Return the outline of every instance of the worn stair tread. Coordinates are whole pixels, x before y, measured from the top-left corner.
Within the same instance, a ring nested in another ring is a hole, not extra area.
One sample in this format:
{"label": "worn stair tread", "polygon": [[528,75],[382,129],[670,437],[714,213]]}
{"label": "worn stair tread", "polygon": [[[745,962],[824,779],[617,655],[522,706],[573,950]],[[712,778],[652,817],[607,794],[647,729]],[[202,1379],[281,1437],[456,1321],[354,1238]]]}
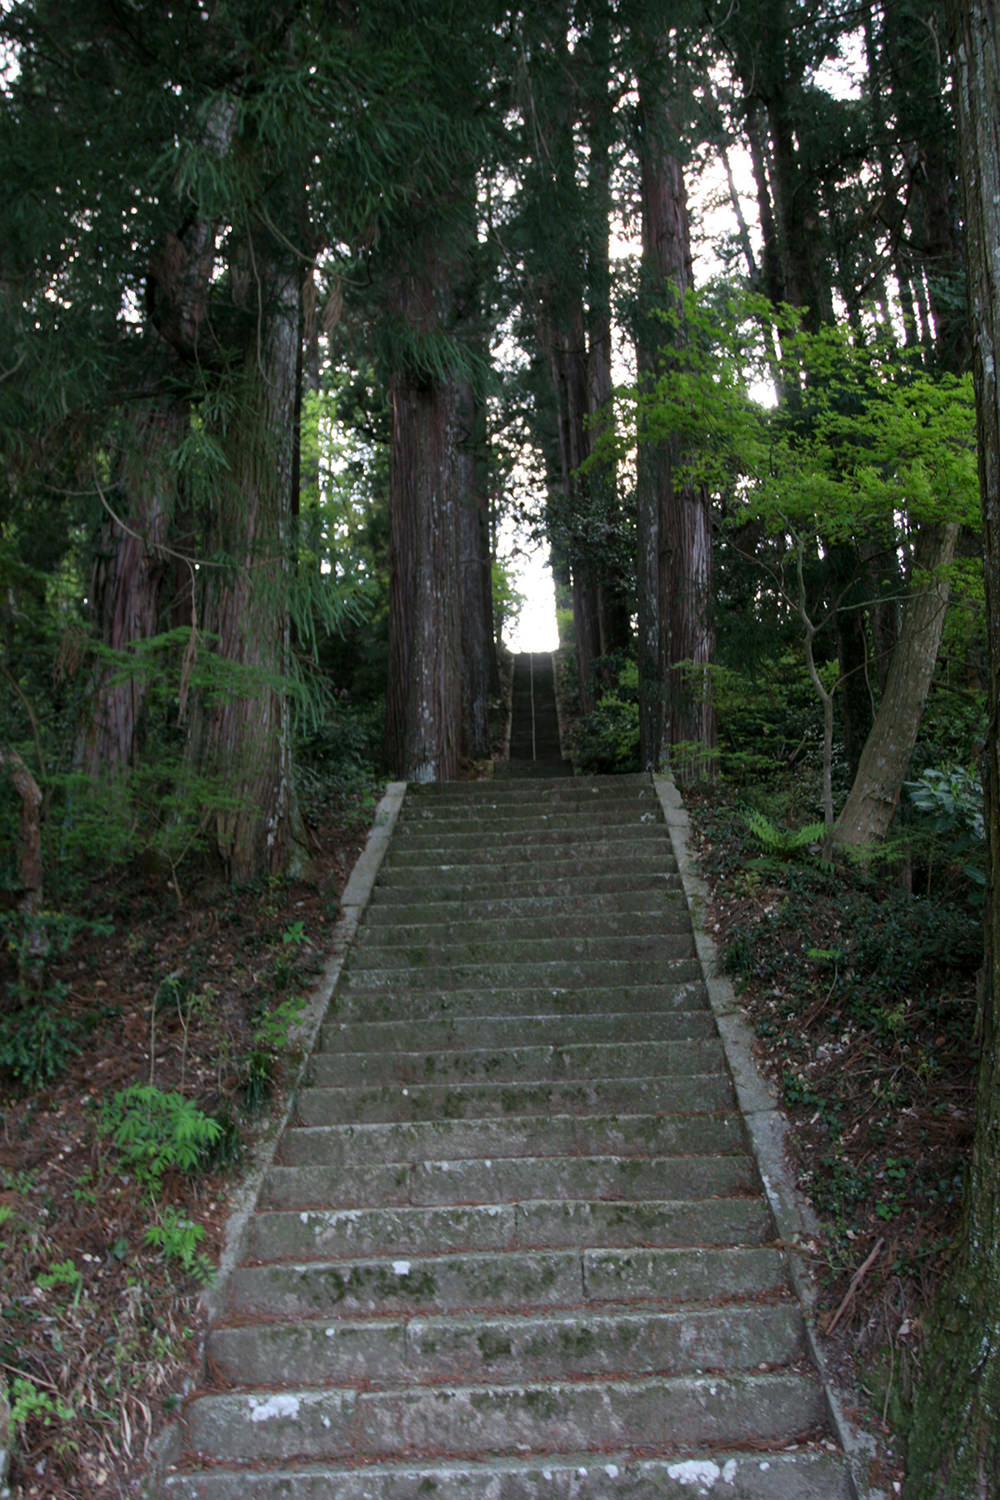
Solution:
{"label": "worn stair tread", "polygon": [[706,1001],[700,1006],[668,1011],[608,1012],[586,1015],[526,1015],[515,1018],[480,1014],[469,1018],[447,1016],[350,1022],[338,1019],[326,1023],[319,1033],[317,1050],[334,1052],[399,1051],[435,1051],[510,1047],[520,1044],[529,1035],[533,1045],[556,1045],[647,1041],[692,1040],[716,1035],[715,1019]]}
{"label": "worn stair tread", "polygon": [[855,1494],[841,1457],[823,1445],[800,1445],[796,1452],[764,1451],[758,1446],[748,1452],[680,1450],[662,1459],[639,1459],[615,1453],[472,1462],[382,1463],[358,1470],[332,1465],[282,1466],[280,1470],[217,1469],[169,1476],[165,1483],[168,1500],[332,1500],[442,1500],[601,1500],[695,1500],[716,1495],[719,1500],[855,1500]]}
{"label": "worn stair tread", "polygon": [[645,934],[589,937],[584,935],[537,936],[473,942],[456,937],[427,938],[422,941],[379,942],[355,947],[349,959],[346,971],[355,976],[372,970],[415,969],[419,980],[420,971],[442,965],[461,967],[483,964],[532,965],[549,962],[604,961],[642,962],[691,957],[695,949],[689,923],[673,930],[663,926],[654,932]]}
{"label": "worn stair tread", "polygon": [[418,884],[412,870],[382,870],[374,891],[373,908],[411,907],[419,890],[420,900],[436,904],[472,900],[507,899],[561,899],[579,892],[582,878],[589,894],[607,896],[648,891],[652,882],[656,889],[677,892],[683,890],[680,874],[657,861],[652,870],[636,866],[635,861],[619,860],[604,865],[582,859],[564,861],[557,871],[539,872],[530,865],[517,870],[449,869],[435,868],[423,871]]}
{"label": "worn stair tread", "polygon": [[303,1125],[500,1117],[512,1114],[647,1114],[735,1109],[736,1097],[729,1074],[719,1071],[658,1078],[621,1077],[559,1082],[499,1082],[419,1084],[343,1085],[301,1088],[296,1099],[296,1119]]}
{"label": "worn stair tread", "polygon": [[352,1209],[275,1210],[258,1212],[250,1225],[244,1259],[249,1263],[337,1256],[348,1260],[368,1256],[515,1249],[586,1247],[625,1248],[636,1246],[670,1248],[703,1245],[760,1245],[774,1238],[774,1224],[764,1198],[736,1195],[696,1199],[603,1202],[563,1198],[512,1203]]}
{"label": "worn stair tread", "polygon": [[416,892],[410,902],[397,901],[391,904],[373,901],[367,912],[362,933],[376,933],[387,927],[418,925],[429,930],[451,922],[489,924],[493,931],[497,922],[510,922],[522,919],[550,921],[563,918],[602,919],[607,916],[627,920],[632,914],[641,915],[675,910],[684,900],[679,888],[651,887],[645,883],[632,889],[597,892],[577,890],[566,896],[467,896],[460,894],[451,900],[431,901]]}
{"label": "worn stair tread", "polygon": [[384,1162],[424,1162],[442,1159],[565,1156],[593,1156],[599,1152],[624,1158],[675,1155],[690,1152],[719,1155],[747,1150],[742,1118],[732,1111],[710,1113],[595,1116],[591,1115],[509,1116],[479,1120],[440,1120],[363,1124],[299,1126],[286,1129],[275,1161],[282,1165],[360,1165]]}
{"label": "worn stair tread", "polygon": [[472,1317],[453,1315],[344,1319],[331,1323],[326,1319],[218,1325],[209,1338],[209,1355],[214,1368],[235,1386],[402,1385],[456,1377],[475,1383],[509,1384],[542,1379],[581,1379],[589,1376],[686,1375],[727,1368],[730,1372],[791,1365],[803,1360],[806,1349],[805,1323],[797,1303],[781,1302],[669,1311],[646,1307],[535,1312]]}
{"label": "worn stair tread", "polygon": [[507,989],[624,987],[633,984],[674,983],[698,979],[701,975],[700,963],[694,955],[693,938],[685,936],[683,942],[686,953],[682,956],[653,959],[593,959],[577,958],[472,964],[443,962],[435,965],[421,965],[419,969],[347,967],[340,981],[349,995],[355,988],[367,990],[401,990],[416,992],[431,990]]}
{"label": "worn stair tread", "polygon": [[470,1017],[505,1018],[519,1023],[526,1016],[576,1016],[593,1014],[702,1009],[707,1003],[707,988],[700,972],[695,977],[644,984],[620,984],[614,986],[552,985],[544,987],[508,988],[499,993],[494,989],[428,989],[420,992],[406,991],[403,996],[382,990],[366,990],[361,983],[342,984],[331,999],[325,1026],[354,1021],[379,1024],[394,1021]]}
{"label": "worn stair tread", "polygon": [[720,1157],[689,1155],[663,1158],[555,1157],[370,1164],[363,1167],[271,1167],[263,1181],[261,1201],[264,1208],[339,1208],[523,1202],[560,1197],[601,1201],[691,1199],[759,1193],[760,1185],[752,1158],[735,1154]]}
{"label": "worn stair tread", "polygon": [[673,1073],[725,1071],[722,1043],[716,1038],[660,1042],[577,1043],[564,1046],[551,1045],[397,1053],[367,1052],[319,1052],[311,1061],[309,1082],[316,1084],[375,1082],[429,1082],[461,1078],[468,1081],[483,1079],[520,1081],[594,1077],[669,1075]]}
{"label": "worn stair tread", "polygon": [[190,1400],[187,1410],[187,1434],[192,1453],[214,1451],[223,1432],[231,1457],[245,1461],[351,1455],[361,1460],[426,1454],[437,1459],[448,1457],[562,1453],[606,1449],[665,1454],[694,1442],[715,1446],[740,1442],[809,1439],[826,1415],[821,1388],[809,1373],[779,1372],[736,1376],[649,1377],[628,1381],[597,1380],[518,1386],[440,1386],[392,1392],[302,1389],[282,1392],[207,1394]]}
{"label": "worn stair tread", "polygon": [[360,953],[379,948],[437,947],[444,946],[458,950],[471,944],[481,943],[484,926],[489,930],[491,944],[527,942],[537,940],[622,939],[648,938],[689,928],[690,918],[677,893],[664,892],[654,907],[646,910],[602,911],[575,913],[516,914],[508,917],[492,917],[486,925],[481,916],[465,917],[455,913],[441,915],[438,921],[414,920],[410,912],[391,925],[369,926],[358,935],[355,951]]}

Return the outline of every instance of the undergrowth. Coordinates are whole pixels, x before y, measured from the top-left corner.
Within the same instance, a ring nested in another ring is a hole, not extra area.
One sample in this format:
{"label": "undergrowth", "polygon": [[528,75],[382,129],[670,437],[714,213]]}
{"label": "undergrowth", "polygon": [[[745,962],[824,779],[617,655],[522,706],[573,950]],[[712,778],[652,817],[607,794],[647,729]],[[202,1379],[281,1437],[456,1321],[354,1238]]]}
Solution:
{"label": "undergrowth", "polygon": [[755,1027],[760,1051],[792,1122],[802,1181],[820,1218],[824,1235],[815,1248],[820,1329],[838,1330],[879,1415],[902,1429],[920,1361],[922,1320],[943,1270],[960,1208],[971,1129],[976,974],[983,954],[977,883],[965,868],[977,851],[927,842],[927,830],[912,828],[877,859],[860,860],[827,850],[820,825],[785,825],[742,803],[736,793],[716,786],[711,797],[690,799],[701,867],[711,886],[713,919],[725,966]]}

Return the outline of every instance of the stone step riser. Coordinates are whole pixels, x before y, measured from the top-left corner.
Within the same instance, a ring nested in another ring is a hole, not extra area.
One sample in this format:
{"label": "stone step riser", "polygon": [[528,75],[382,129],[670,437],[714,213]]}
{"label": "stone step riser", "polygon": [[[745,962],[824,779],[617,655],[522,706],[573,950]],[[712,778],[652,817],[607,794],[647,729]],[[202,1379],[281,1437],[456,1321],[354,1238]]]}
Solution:
{"label": "stone step riser", "polygon": [[460,1317],[398,1320],[284,1323],[217,1328],[210,1337],[208,1352],[214,1368],[235,1386],[261,1384],[312,1386],[324,1383],[403,1386],[449,1379],[460,1368],[471,1383],[521,1383],[552,1379],[695,1374],[719,1368],[732,1372],[795,1364],[805,1355],[803,1316],[795,1304],[735,1306],[685,1314],[617,1311],[613,1314],[582,1312],[536,1316],[465,1319]]}
{"label": "stone step riser", "polygon": [[447,841],[412,849],[398,846],[387,858],[382,877],[399,871],[448,867],[482,872],[494,869],[528,870],[535,879],[579,871],[600,873],[624,866],[651,871],[672,871],[676,868],[670,846],[661,830],[650,830],[647,837],[622,836],[589,840],[581,846],[581,840],[568,837],[560,842],[531,847],[518,840],[509,847],[499,847],[484,836],[467,848],[453,848]]}
{"label": "stone step riser", "polygon": [[487,799],[514,796],[543,807],[552,798],[572,797],[582,799],[596,798],[619,797],[635,794],[653,797],[655,793],[648,773],[638,772],[611,776],[578,777],[570,775],[553,784],[536,785],[527,780],[512,788],[486,780],[471,782],[440,782],[408,787],[407,806],[429,804],[446,804],[450,801],[465,806],[481,798]]}
{"label": "stone step riser", "polygon": [[519,1203],[565,1199],[600,1202],[682,1200],[697,1202],[707,1198],[757,1195],[761,1188],[751,1158],[733,1155],[724,1157],[698,1156],[623,1160],[612,1156],[560,1158],[554,1157],[422,1163],[385,1163],[363,1167],[271,1167],[264,1180],[260,1206],[265,1210],[349,1209]]}
{"label": "stone step riser", "polygon": [[426,1453],[438,1460],[448,1455],[519,1456],[525,1451],[546,1454],[637,1450],[664,1454],[694,1442],[711,1448],[750,1440],[764,1444],[807,1437],[826,1415],[817,1384],[794,1374],[646,1379],[632,1382],[547,1383],[533,1387],[440,1387],[414,1392],[295,1391],[263,1395],[206,1395],[189,1402],[186,1433],[193,1452],[218,1450],[221,1439],[232,1458],[246,1462],[308,1458],[382,1459]]}
{"label": "stone step riser", "polygon": [[352,976],[398,968],[416,971],[417,979],[422,970],[446,964],[458,967],[499,964],[507,965],[573,962],[655,962],[692,957],[694,948],[690,930],[633,937],[586,938],[582,937],[535,938],[484,943],[464,943],[459,940],[426,941],[422,944],[373,942],[355,949],[348,961],[348,972]]}
{"label": "stone step riser", "polygon": [[564,861],[556,872],[538,873],[528,865],[514,872],[507,870],[464,869],[450,872],[439,867],[427,867],[417,876],[412,870],[384,871],[375,890],[372,911],[426,903],[447,904],[498,899],[524,900],[579,898],[582,883],[588,895],[609,896],[655,890],[681,892],[681,876],[656,860],[649,869],[640,868],[634,861],[617,861],[582,870],[582,861]]}
{"label": "stone step riser", "polygon": [[405,813],[400,825],[400,838],[409,841],[412,837],[439,833],[445,837],[470,837],[475,834],[508,839],[522,833],[531,836],[565,831],[588,841],[596,830],[657,827],[662,835],[666,835],[666,825],[654,799],[650,797],[644,800],[632,799],[608,803],[603,800],[596,806],[554,806],[546,810],[479,803],[474,809],[431,809]]}
{"label": "stone step riser", "polygon": [[[506,990],[549,988],[561,989],[605,987],[615,989],[636,985],[673,984],[695,980],[701,975],[700,966],[692,951],[692,957],[663,958],[659,961],[614,959],[578,960],[485,964],[426,965],[417,971],[396,969],[349,968],[340,981],[349,994],[354,990],[391,990],[413,992],[440,990],[501,989]],[[693,950],[693,938],[682,941]]]}
{"label": "stone step riser", "polygon": [[447,1085],[303,1088],[296,1098],[296,1119],[303,1125],[395,1122],[452,1119],[476,1119],[531,1115],[615,1113],[619,1116],[735,1109],[736,1100],[728,1074],[710,1073],[663,1079],[605,1079],[557,1084],[492,1083]]}
{"label": "stone step riser", "polygon": [[583,1044],[575,1046],[404,1053],[318,1053],[313,1057],[307,1082],[314,1086],[349,1085],[396,1082],[400,1084],[463,1081],[561,1081],[590,1078],[671,1076],[677,1074],[725,1071],[721,1043],[714,1040],[659,1043]]}
{"label": "stone step riser", "polygon": [[762,1199],[733,1197],[690,1202],[596,1203],[565,1201],[481,1205],[462,1208],[453,1207],[265,1212],[254,1216],[248,1235],[246,1261],[301,1260],[336,1257],[350,1260],[379,1255],[420,1255],[446,1253],[601,1247],[625,1249],[634,1244],[663,1249],[703,1245],[724,1246],[761,1245],[775,1234],[771,1217]]}
{"label": "stone step riser", "polygon": [[510,1458],[499,1463],[480,1462],[369,1464],[358,1470],[322,1464],[265,1471],[215,1470],[172,1476],[166,1481],[165,1500],[333,1500],[424,1500],[433,1495],[445,1500],[600,1500],[698,1500],[714,1491],[721,1500],[856,1500],[856,1494],[839,1456],[819,1447],[800,1445],[796,1452],[715,1450],[676,1448],[663,1459],[637,1459],[621,1454],[579,1454],[567,1460],[550,1455],[537,1459]]}
{"label": "stone step riser", "polygon": [[[662,934],[689,931],[690,918],[682,903],[676,899],[644,912],[572,914],[564,915],[552,913],[545,917],[494,918],[489,924],[489,947],[557,939],[574,945],[582,940],[618,942],[653,939]],[[456,914],[434,922],[399,921],[367,928],[359,937],[354,952],[365,955],[374,950],[388,950],[415,945],[460,952],[464,949],[483,946],[483,922]]]}
{"label": "stone step riser", "polygon": [[621,844],[672,854],[666,827],[662,822],[650,821],[618,819],[596,824],[584,812],[575,819],[560,819],[558,826],[548,827],[533,819],[530,827],[511,827],[506,822],[486,820],[479,826],[456,830],[451,824],[429,819],[425,825],[401,825],[392,853],[393,862],[405,855],[418,852],[444,850],[458,863],[467,852],[479,853],[487,843],[498,858],[526,857],[529,851],[544,857],[559,857],[580,848],[600,848]]}
{"label": "stone step riser", "polygon": [[444,1120],[398,1124],[298,1126],[285,1131],[276,1161],[282,1166],[336,1165],[401,1162],[557,1156],[592,1156],[598,1152],[619,1157],[676,1155],[690,1151],[723,1155],[746,1150],[742,1121],[735,1114],[698,1114],[686,1115],[606,1117],[536,1116],[466,1121]]}
{"label": "stone step riser", "polygon": [[436,903],[422,901],[412,904],[394,903],[392,908],[375,902],[367,911],[363,933],[375,932],[386,926],[409,925],[431,928],[450,922],[489,924],[491,931],[495,922],[532,921],[603,920],[606,916],[625,921],[632,914],[640,917],[673,909],[684,902],[682,893],[651,890],[646,886],[632,892],[579,893],[563,898],[532,897],[527,899],[486,897],[476,901],[465,899]]}
{"label": "stone step riser", "polygon": [[506,990],[499,996],[496,990],[462,990],[407,992],[402,997],[383,991],[366,992],[360,984],[347,989],[346,984],[335,992],[328,1009],[329,1024],[354,1023],[386,1024],[401,1021],[435,1021],[443,1019],[486,1019],[620,1015],[671,1014],[703,1008],[707,1001],[707,988],[702,980],[694,979],[679,983],[592,988],[580,987]]}
{"label": "stone step riser", "polygon": [[524,1016],[515,1020],[480,1015],[464,1020],[452,1017],[362,1022],[330,1021],[321,1029],[318,1046],[320,1051],[434,1051],[516,1047],[529,1036],[533,1045],[562,1045],[699,1039],[716,1035],[714,1018],[707,1006],[699,1010],[648,1011],[570,1016]]}

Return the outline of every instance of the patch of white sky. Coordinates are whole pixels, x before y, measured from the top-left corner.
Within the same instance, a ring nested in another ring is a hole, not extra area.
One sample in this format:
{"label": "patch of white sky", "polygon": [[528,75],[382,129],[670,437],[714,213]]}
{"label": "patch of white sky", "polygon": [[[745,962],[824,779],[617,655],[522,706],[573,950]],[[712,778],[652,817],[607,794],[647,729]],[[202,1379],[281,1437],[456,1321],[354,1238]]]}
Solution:
{"label": "patch of white sky", "polygon": [[[727,146],[728,165],[717,148],[707,149],[688,175],[688,185],[695,284],[703,286],[723,272],[741,257],[740,271],[747,273],[745,252],[739,243],[741,215],[751,251],[759,264],[761,244],[757,198],[749,150],[735,139]],[[504,628],[504,640],[511,651],[553,651],[558,644],[554,589],[547,542],[532,539],[520,523],[508,516],[500,525],[498,539],[500,557],[524,603],[519,615]],[[864,36],[860,31],[841,40],[839,52],[816,70],[809,81],[837,99],[860,98],[865,78]],[[637,224],[618,219],[611,227],[611,257],[618,264],[637,259],[642,250]],[[635,379],[635,351],[623,329],[615,329],[613,374],[616,384],[627,384]],[[526,486],[522,500],[530,509],[540,505],[539,476],[515,468],[512,483]],[[775,401],[773,387],[763,385],[753,394],[765,404]],[[715,82],[724,89],[723,74]]]}

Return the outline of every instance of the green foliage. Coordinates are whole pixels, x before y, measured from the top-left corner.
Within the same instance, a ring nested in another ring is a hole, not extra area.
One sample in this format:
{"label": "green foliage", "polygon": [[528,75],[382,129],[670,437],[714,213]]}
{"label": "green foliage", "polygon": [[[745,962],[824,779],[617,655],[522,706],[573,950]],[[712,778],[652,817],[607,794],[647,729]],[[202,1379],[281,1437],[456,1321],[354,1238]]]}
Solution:
{"label": "green foliage", "polygon": [[828,833],[823,822],[814,822],[796,830],[779,829],[765,814],[754,808],[747,808],[745,813],[748,830],[769,855],[781,860],[797,859],[807,852],[816,853]]}
{"label": "green foliage", "polygon": [[639,700],[638,669],[634,662],[623,656],[599,658],[595,666],[595,681],[603,685],[593,711],[579,720],[574,731],[573,756],[576,769],[584,774],[625,773],[639,770]]}
{"label": "green foliage", "polygon": [[216,1271],[199,1247],[205,1236],[205,1229],[169,1206],[160,1206],[156,1219],[146,1227],[143,1238],[146,1245],[159,1251],[165,1261],[178,1263],[182,1271],[200,1284],[207,1284],[213,1280]]}
{"label": "green foliage", "polygon": [[161,1189],[164,1175],[169,1171],[193,1172],[206,1168],[212,1159],[213,1151],[223,1133],[221,1125],[176,1092],[164,1092],[153,1085],[133,1085],[101,1103],[99,1120],[101,1132],[108,1137],[117,1150],[123,1166],[132,1172],[155,1196]]}
{"label": "green foliage", "polygon": [[53,985],[42,995],[0,1017],[0,1073],[7,1073],[25,1089],[34,1090],[58,1076],[80,1051],[80,1038],[86,1026],[80,1018],[68,1014],[65,1008],[65,986]]}

